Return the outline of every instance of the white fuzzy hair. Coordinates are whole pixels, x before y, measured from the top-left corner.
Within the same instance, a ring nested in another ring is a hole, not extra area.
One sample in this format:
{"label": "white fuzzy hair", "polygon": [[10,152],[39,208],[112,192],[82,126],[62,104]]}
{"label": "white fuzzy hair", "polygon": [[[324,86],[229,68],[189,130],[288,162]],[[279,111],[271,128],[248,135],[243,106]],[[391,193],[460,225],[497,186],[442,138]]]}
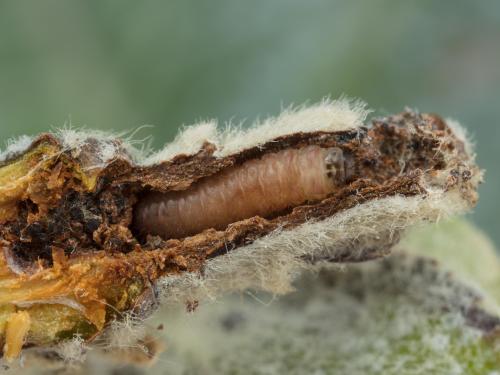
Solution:
{"label": "white fuzzy hair", "polygon": [[33,141],[32,137],[25,135],[19,136],[21,137],[14,138],[7,140],[5,149],[0,151],[0,163],[10,158],[11,157],[21,153],[28,149],[31,145]]}
{"label": "white fuzzy hair", "polygon": [[193,154],[200,150],[205,141],[216,145],[217,149],[215,155],[219,157],[227,156],[249,148],[259,146],[275,138],[289,134],[304,132],[328,131],[332,132],[352,129],[362,126],[369,112],[363,102],[345,99],[333,100],[326,99],[309,107],[304,106],[296,108],[290,107],[284,110],[279,116],[269,118],[261,122],[257,122],[247,129],[241,127],[228,124],[223,131],[218,131],[216,121],[204,122],[184,128],[177,136],[173,142],[167,145],[160,151],[143,160],[140,164],[149,165],[168,160],[179,154]]}
{"label": "white fuzzy hair", "polygon": [[[90,169],[102,167],[118,155],[125,157],[138,164],[147,166],[169,160],[179,154],[192,155],[199,151],[207,141],[217,146],[215,156],[222,157],[233,154],[245,149],[258,146],[278,137],[299,132],[331,131],[339,131],[352,129],[362,126],[369,112],[363,102],[342,98],[337,100],[325,99],[311,106],[289,107],[276,117],[270,117],[261,122],[257,122],[246,129],[239,125],[226,124],[223,130],[219,130],[216,120],[204,122],[185,127],[180,131],[174,140],[159,151],[149,155],[149,146],[142,141],[133,141],[134,136],[139,129],[134,132],[113,133],[69,126],[56,130],[55,135],[60,141],[64,150],[71,150],[78,153],[79,147],[90,139],[99,142],[99,153],[96,157],[96,165],[85,166]],[[23,136],[16,139],[9,140],[5,149],[0,152],[0,162],[14,155],[24,151],[31,145],[32,137]],[[117,144],[116,140],[121,138],[123,142]],[[126,154],[120,152],[120,148],[126,151]]]}
{"label": "white fuzzy hair", "polygon": [[429,191],[427,196],[404,197],[396,196],[371,201],[354,207],[322,221],[308,222],[291,230],[278,230],[244,247],[231,250],[226,254],[207,261],[202,276],[198,273],[187,273],[176,276],[170,276],[160,279],[158,284],[166,303],[194,300],[214,299],[227,292],[251,289],[264,290],[272,293],[283,294],[292,290],[292,282],[304,269],[314,267],[307,259],[311,256],[323,258],[332,257],[347,249],[352,251],[353,257],[360,256],[366,250],[390,246],[401,232],[410,227],[425,221],[436,222],[464,212],[469,209],[468,203],[461,198],[459,191],[445,193],[436,189]]}

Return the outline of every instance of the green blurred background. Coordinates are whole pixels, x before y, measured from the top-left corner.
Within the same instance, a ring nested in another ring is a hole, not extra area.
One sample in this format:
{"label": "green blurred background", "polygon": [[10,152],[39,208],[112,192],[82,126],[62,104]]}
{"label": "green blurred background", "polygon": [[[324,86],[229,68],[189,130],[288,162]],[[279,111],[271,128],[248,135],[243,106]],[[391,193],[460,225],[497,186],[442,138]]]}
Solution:
{"label": "green blurred background", "polygon": [[406,106],[455,118],[467,126],[476,141],[480,166],[487,169],[486,183],[481,187],[481,200],[472,218],[500,244],[499,205],[496,194],[500,193],[500,129],[497,124],[500,113],[500,0],[401,1],[254,0],[96,1],[49,0],[18,1],[0,1],[0,140],[23,134],[36,134],[70,122],[75,126],[117,130],[133,129],[151,123],[155,128],[141,130],[138,138],[153,134],[155,148],[173,138],[179,126],[210,118],[250,122],[258,117],[277,114],[283,106],[317,101],[328,95],[335,98],[343,94],[364,99],[378,116],[402,110]]}

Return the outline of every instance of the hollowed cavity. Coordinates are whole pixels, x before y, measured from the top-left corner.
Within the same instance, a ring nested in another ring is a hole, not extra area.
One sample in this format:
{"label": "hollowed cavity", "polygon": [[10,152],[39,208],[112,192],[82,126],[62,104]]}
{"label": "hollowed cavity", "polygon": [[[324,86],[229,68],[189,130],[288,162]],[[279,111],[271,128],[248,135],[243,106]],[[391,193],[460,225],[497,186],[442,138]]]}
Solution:
{"label": "hollowed cavity", "polygon": [[208,228],[223,229],[232,223],[256,216],[267,217],[291,207],[297,206],[310,201],[318,201],[328,196],[345,183],[354,172],[352,157],[336,147],[324,148],[317,146],[307,146],[297,149],[290,149],[265,155],[259,159],[250,160],[201,181],[187,190],[167,193],[151,192],[145,195],[135,209],[135,226],[144,234],[159,235],[164,238],[181,238],[199,233]]}
{"label": "hollowed cavity", "polygon": [[[463,154],[464,148],[440,119],[432,116],[406,113],[374,122],[372,127],[335,132],[295,133],[270,140],[264,144],[221,157],[217,155],[217,146],[208,142],[195,154],[180,154],[169,160],[150,166],[137,166],[119,156],[102,170],[82,179],[82,166],[97,151],[84,145],[78,154],[57,151],[58,158],[47,158],[43,168],[37,168],[30,177],[24,195],[0,205],[0,213],[7,213],[0,221],[0,249],[9,249],[5,256],[12,269],[23,269],[30,265],[49,267],[53,265],[53,254],[63,253],[70,257],[101,252],[108,254],[131,253],[138,249],[147,250],[169,249],[172,253],[190,256],[192,269],[201,265],[206,257],[248,244],[278,229],[290,230],[311,220],[320,221],[367,201],[394,195],[410,196],[422,194],[421,177],[448,167],[445,153]],[[450,187],[462,178],[457,171],[446,181]],[[48,140],[49,145],[57,144],[57,140]]]}

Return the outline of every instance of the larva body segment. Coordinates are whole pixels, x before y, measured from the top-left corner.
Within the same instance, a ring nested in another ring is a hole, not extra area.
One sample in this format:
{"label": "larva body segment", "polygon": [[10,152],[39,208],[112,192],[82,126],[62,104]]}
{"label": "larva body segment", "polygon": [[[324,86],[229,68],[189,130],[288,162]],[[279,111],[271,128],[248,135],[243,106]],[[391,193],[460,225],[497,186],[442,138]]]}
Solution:
{"label": "larva body segment", "polygon": [[164,193],[152,192],[145,196],[136,209],[136,217],[144,233],[160,235],[165,238],[180,238],[195,234],[209,228],[223,229],[231,223],[255,216],[267,217],[273,214],[308,201],[317,201],[332,193],[352,172],[352,167],[339,147],[323,148],[316,146],[307,146],[299,149],[290,149],[265,155],[261,158],[248,161],[202,181],[185,191]]}

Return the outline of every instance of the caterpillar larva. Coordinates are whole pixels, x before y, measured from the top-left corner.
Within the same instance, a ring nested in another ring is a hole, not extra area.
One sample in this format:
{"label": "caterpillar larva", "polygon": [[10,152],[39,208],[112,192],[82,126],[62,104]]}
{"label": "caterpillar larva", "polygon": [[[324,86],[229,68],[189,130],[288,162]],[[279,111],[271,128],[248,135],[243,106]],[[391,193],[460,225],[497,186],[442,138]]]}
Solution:
{"label": "caterpillar larva", "polygon": [[324,148],[317,146],[307,146],[299,149],[290,149],[266,155],[259,159],[253,159],[202,181],[187,191],[163,193],[153,192],[143,198],[136,209],[136,223],[143,233],[154,234],[167,238],[180,238],[198,233],[208,228],[223,229],[231,223],[255,216],[267,217],[273,214],[308,201],[316,201],[326,197],[352,175],[353,166],[351,157],[347,155],[338,147]]}

